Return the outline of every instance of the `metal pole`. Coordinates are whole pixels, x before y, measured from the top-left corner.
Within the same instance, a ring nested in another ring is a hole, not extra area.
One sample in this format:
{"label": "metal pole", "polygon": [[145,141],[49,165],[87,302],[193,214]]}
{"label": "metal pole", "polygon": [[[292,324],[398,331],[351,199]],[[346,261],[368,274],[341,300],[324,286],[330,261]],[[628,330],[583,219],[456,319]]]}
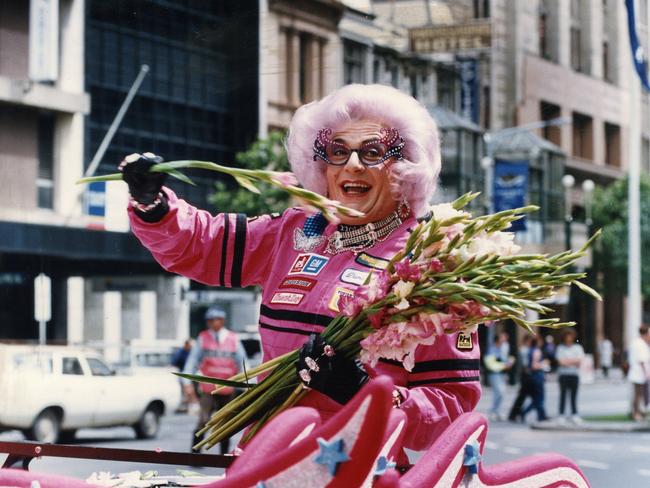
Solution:
{"label": "metal pole", "polygon": [[628,199],[629,212],[628,217],[628,293],[626,331],[626,343],[628,344],[637,336],[637,330],[642,322],[641,275],[640,228],[640,163],[641,115],[642,105],[640,101],[640,85],[636,83],[631,83],[631,104],[629,162]]}
{"label": "metal pole", "polygon": [[132,101],[149,70],[149,66],[145,64],[142,64],[139,73],[129,91],[110,127],[104,137],[91,162],[83,175],[86,177],[92,176],[96,170],[108,147],[115,133],[118,129]]}

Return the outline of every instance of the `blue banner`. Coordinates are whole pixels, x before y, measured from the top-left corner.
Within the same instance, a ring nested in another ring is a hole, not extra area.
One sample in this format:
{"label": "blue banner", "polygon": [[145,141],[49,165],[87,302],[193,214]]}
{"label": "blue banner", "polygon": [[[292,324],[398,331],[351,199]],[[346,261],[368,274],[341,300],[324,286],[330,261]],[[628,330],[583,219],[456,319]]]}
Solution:
{"label": "blue banner", "polygon": [[103,217],[105,216],[106,188],[106,182],[92,182],[87,186],[86,201],[86,210],[88,215]]}
{"label": "blue banner", "polygon": [[633,62],[636,71],[642,84],[646,91],[650,91],[650,84],[648,78],[648,65],[646,56],[640,44],[636,30],[636,24],[634,4],[634,0],[625,0],[626,10],[627,8],[628,32]]}
{"label": "blue banner", "polygon": [[[495,212],[521,207],[525,205],[526,196],[528,188],[529,160],[510,161],[497,159],[494,164],[493,203]],[[514,231],[526,231],[526,224],[525,217],[514,222],[509,230]]]}
{"label": "blue banner", "polygon": [[470,58],[465,58],[457,57],[460,70],[460,89],[461,94],[460,107],[460,112],[462,116],[477,124],[479,123],[479,114],[480,110],[479,103],[479,87],[478,64],[476,59]]}

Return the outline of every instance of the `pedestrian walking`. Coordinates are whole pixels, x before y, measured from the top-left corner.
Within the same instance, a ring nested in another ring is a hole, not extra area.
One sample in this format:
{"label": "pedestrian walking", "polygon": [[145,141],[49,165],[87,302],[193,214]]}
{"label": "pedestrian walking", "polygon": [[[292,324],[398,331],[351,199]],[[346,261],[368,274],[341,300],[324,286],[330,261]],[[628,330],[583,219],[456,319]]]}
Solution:
{"label": "pedestrian walking", "polygon": [[611,341],[605,336],[601,341],[599,345],[599,356],[600,366],[602,370],[604,378],[608,378],[609,369],[612,367],[613,359],[613,345]]}
{"label": "pedestrian walking", "polygon": [[489,383],[492,389],[492,403],[489,414],[491,420],[499,421],[503,420],[500,410],[506,386],[506,372],[511,369],[514,361],[509,354],[509,334],[502,332],[495,336],[494,342],[490,347],[484,361],[488,372]]}
{"label": "pedestrian walking", "polygon": [[532,400],[522,412],[522,418],[525,422],[526,415],[533,409],[537,411],[537,420],[540,422],[548,419],[545,409],[545,376],[546,372],[549,368],[549,360],[544,357],[543,350],[544,340],[541,336],[537,336],[531,343],[529,351],[529,366],[532,390]]}
{"label": "pedestrian walking", "polygon": [[533,391],[529,359],[530,348],[535,336],[527,335],[524,338],[519,348],[518,355],[519,383],[519,390],[514,402],[509,413],[508,419],[513,422],[523,420],[522,412],[524,403],[528,398],[532,398]]}
{"label": "pedestrian walking", "polygon": [[636,421],[640,421],[645,418],[646,410],[646,392],[648,380],[650,379],[650,328],[646,325],[642,325],[639,329],[639,336],[635,338],[631,345],[630,352],[629,369],[627,377],[629,382],[633,385],[632,418]]}
{"label": "pedestrian walking", "polygon": [[[205,312],[206,329],[199,334],[198,338],[187,359],[183,372],[187,374],[196,374],[197,370],[201,375],[224,379],[232,376],[241,371],[245,355],[243,347],[237,335],[225,327],[226,315],[225,311],[218,307],[212,306]],[[184,380],[185,395],[194,402],[198,401],[200,408],[199,418],[192,442],[192,446],[199,442],[202,437],[197,435],[210,418],[213,412],[225,406],[234,396],[234,390],[230,388],[222,388],[215,394],[210,393],[214,390],[214,385],[201,383],[199,388],[198,399],[194,385],[188,380]],[[220,444],[221,454],[230,453],[230,439],[223,439]]]}
{"label": "pedestrian walking", "polygon": [[576,423],[580,423],[581,419],[578,414],[577,403],[577,397],[579,385],[579,379],[580,367],[585,355],[583,348],[580,344],[575,343],[576,333],[574,329],[568,329],[562,332],[560,343],[556,350],[556,357],[558,364],[558,378],[560,389],[559,412],[560,417],[563,418],[565,410],[566,400],[567,395],[570,395],[571,403],[571,415],[570,420]]}
{"label": "pedestrian walking", "polygon": [[[183,347],[176,350],[172,356],[171,363],[179,372],[183,372],[189,354],[193,346],[194,342],[190,337],[184,343]],[[185,394],[183,379],[179,377],[179,383],[181,391],[181,403],[176,410],[176,413],[186,413],[188,410],[188,398]]]}

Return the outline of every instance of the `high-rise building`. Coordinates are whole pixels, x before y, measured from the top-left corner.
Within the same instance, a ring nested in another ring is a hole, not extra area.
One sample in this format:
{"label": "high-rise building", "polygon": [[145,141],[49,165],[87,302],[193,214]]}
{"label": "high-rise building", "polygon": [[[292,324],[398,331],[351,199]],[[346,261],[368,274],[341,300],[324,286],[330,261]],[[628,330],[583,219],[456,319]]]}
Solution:
{"label": "high-rise building", "polygon": [[[102,341],[116,348],[123,339],[183,338],[189,333],[188,310],[182,298],[189,285],[187,280],[165,274],[124,226],[126,202],[125,186],[120,183],[100,184],[87,191],[74,183],[87,169],[143,65],[150,68],[94,174],[112,173],[126,153],[150,151],[158,152],[168,160],[188,158],[229,162],[256,137],[258,126],[258,2],[154,0],[104,2],[97,0],[62,0],[45,2],[34,1],[0,3],[0,173],[4,182],[0,198],[0,322],[0,339],[36,339],[39,330],[33,316],[34,277],[42,272],[52,278],[52,317],[47,326],[47,338],[72,341]],[[219,177],[203,172],[191,176],[202,183],[194,187],[182,185],[183,196],[198,206],[207,207],[211,180]]]}

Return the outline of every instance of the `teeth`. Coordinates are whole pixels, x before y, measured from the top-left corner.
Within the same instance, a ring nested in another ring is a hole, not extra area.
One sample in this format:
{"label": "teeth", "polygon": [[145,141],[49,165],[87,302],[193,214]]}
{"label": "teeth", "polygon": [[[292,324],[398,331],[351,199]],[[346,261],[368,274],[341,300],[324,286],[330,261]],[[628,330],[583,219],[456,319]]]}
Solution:
{"label": "teeth", "polygon": [[344,191],[349,192],[349,191],[356,192],[365,192],[369,190],[370,186],[363,184],[344,184],[343,187]]}

